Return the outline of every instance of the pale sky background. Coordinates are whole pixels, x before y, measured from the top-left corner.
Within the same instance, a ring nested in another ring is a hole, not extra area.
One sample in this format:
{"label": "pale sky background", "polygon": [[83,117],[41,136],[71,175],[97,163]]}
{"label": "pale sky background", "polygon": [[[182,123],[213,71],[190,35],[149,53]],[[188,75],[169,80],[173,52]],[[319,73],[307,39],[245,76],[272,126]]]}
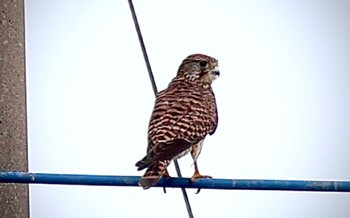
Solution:
{"label": "pale sky background", "polygon": [[[134,0],[135,6],[159,90],[164,89],[176,73],[178,66],[185,57],[193,53],[204,53],[219,59],[221,75],[213,84],[219,111],[219,127],[214,135],[207,138],[201,155],[198,160],[200,171],[216,178],[247,179],[350,180],[350,1],[312,0],[281,1],[223,0],[202,1],[186,0],[169,1],[153,0]],[[133,164],[145,155],[148,122],[154,103],[153,94],[127,1],[57,0],[26,0],[26,18],[29,142],[29,172],[111,175],[142,175]],[[30,185],[30,206],[32,218],[159,217],[166,218],[188,217],[180,189],[169,189],[165,195],[160,187],[145,191],[140,188],[40,185]],[[188,193],[195,217],[280,218],[348,218],[350,213],[350,194],[326,193],[259,191],[225,191],[203,190],[197,195],[189,188]],[[179,160],[184,177],[190,177],[193,172],[191,156],[187,156]],[[170,173],[175,176],[174,166],[170,165]]]}

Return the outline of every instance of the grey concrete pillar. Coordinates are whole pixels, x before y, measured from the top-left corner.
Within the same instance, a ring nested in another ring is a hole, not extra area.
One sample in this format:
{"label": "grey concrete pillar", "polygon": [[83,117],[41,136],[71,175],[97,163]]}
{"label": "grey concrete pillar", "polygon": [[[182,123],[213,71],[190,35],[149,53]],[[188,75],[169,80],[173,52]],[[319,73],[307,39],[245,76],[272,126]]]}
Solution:
{"label": "grey concrete pillar", "polygon": [[[26,91],[25,68],[24,25],[24,0],[0,0],[0,171],[28,171],[27,144],[26,107]],[[27,184],[6,184],[0,183],[0,218],[25,218],[29,217],[29,197]]]}

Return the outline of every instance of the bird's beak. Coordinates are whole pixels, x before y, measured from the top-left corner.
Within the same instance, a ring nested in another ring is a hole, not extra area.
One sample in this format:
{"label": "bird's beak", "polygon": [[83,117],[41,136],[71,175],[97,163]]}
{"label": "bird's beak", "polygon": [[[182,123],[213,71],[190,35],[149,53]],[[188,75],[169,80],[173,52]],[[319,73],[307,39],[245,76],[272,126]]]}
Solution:
{"label": "bird's beak", "polygon": [[214,75],[219,76],[220,76],[220,72],[218,67],[215,67],[212,72],[213,72]]}

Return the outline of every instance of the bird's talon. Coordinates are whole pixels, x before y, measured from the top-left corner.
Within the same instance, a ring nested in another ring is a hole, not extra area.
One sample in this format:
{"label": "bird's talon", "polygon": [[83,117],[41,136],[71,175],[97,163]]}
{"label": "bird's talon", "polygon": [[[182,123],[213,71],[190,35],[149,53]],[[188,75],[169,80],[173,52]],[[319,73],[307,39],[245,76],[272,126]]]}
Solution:
{"label": "bird's talon", "polygon": [[198,188],[196,192],[195,193],[195,194],[199,194],[199,193],[201,190],[201,188]]}
{"label": "bird's talon", "polygon": [[194,175],[189,179],[193,182],[198,179],[207,178],[213,178],[211,176],[207,175],[194,174]]}
{"label": "bird's talon", "polygon": [[168,179],[172,178],[171,177],[168,172],[167,169],[163,175],[164,178]]}
{"label": "bird's talon", "polygon": [[168,174],[162,176],[166,179],[171,179],[172,177]]}

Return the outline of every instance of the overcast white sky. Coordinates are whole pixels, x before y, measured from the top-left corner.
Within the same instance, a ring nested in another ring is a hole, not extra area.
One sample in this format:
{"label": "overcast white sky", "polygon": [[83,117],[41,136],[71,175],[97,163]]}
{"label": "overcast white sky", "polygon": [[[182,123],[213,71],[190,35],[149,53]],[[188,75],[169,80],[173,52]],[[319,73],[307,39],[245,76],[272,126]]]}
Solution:
{"label": "overcast white sky", "polygon": [[[350,33],[350,1],[303,0],[289,1],[230,1],[218,0],[214,1],[184,0],[171,1],[151,0],[146,1],[134,0],[135,6],[159,90],[164,89],[174,76],[181,61],[190,54],[201,52],[219,59],[221,75],[213,84],[219,111],[219,126],[216,133],[207,139],[198,163],[201,172],[217,178],[252,179],[350,180]],[[27,0],[26,5],[26,20],[30,172],[114,175],[142,175],[133,164],[145,155],[148,122],[154,103],[154,98],[127,1],[57,0]],[[145,191],[139,188],[30,185],[31,218],[157,217],[188,217],[180,189],[169,189],[167,194],[157,187]],[[187,190],[195,217],[284,218],[293,217],[304,218],[347,218],[350,213],[350,194],[258,191],[222,191],[202,190],[198,196],[194,194],[195,190]],[[194,172],[190,155],[179,160],[184,176],[189,177]],[[176,175],[173,164],[169,173]]]}

